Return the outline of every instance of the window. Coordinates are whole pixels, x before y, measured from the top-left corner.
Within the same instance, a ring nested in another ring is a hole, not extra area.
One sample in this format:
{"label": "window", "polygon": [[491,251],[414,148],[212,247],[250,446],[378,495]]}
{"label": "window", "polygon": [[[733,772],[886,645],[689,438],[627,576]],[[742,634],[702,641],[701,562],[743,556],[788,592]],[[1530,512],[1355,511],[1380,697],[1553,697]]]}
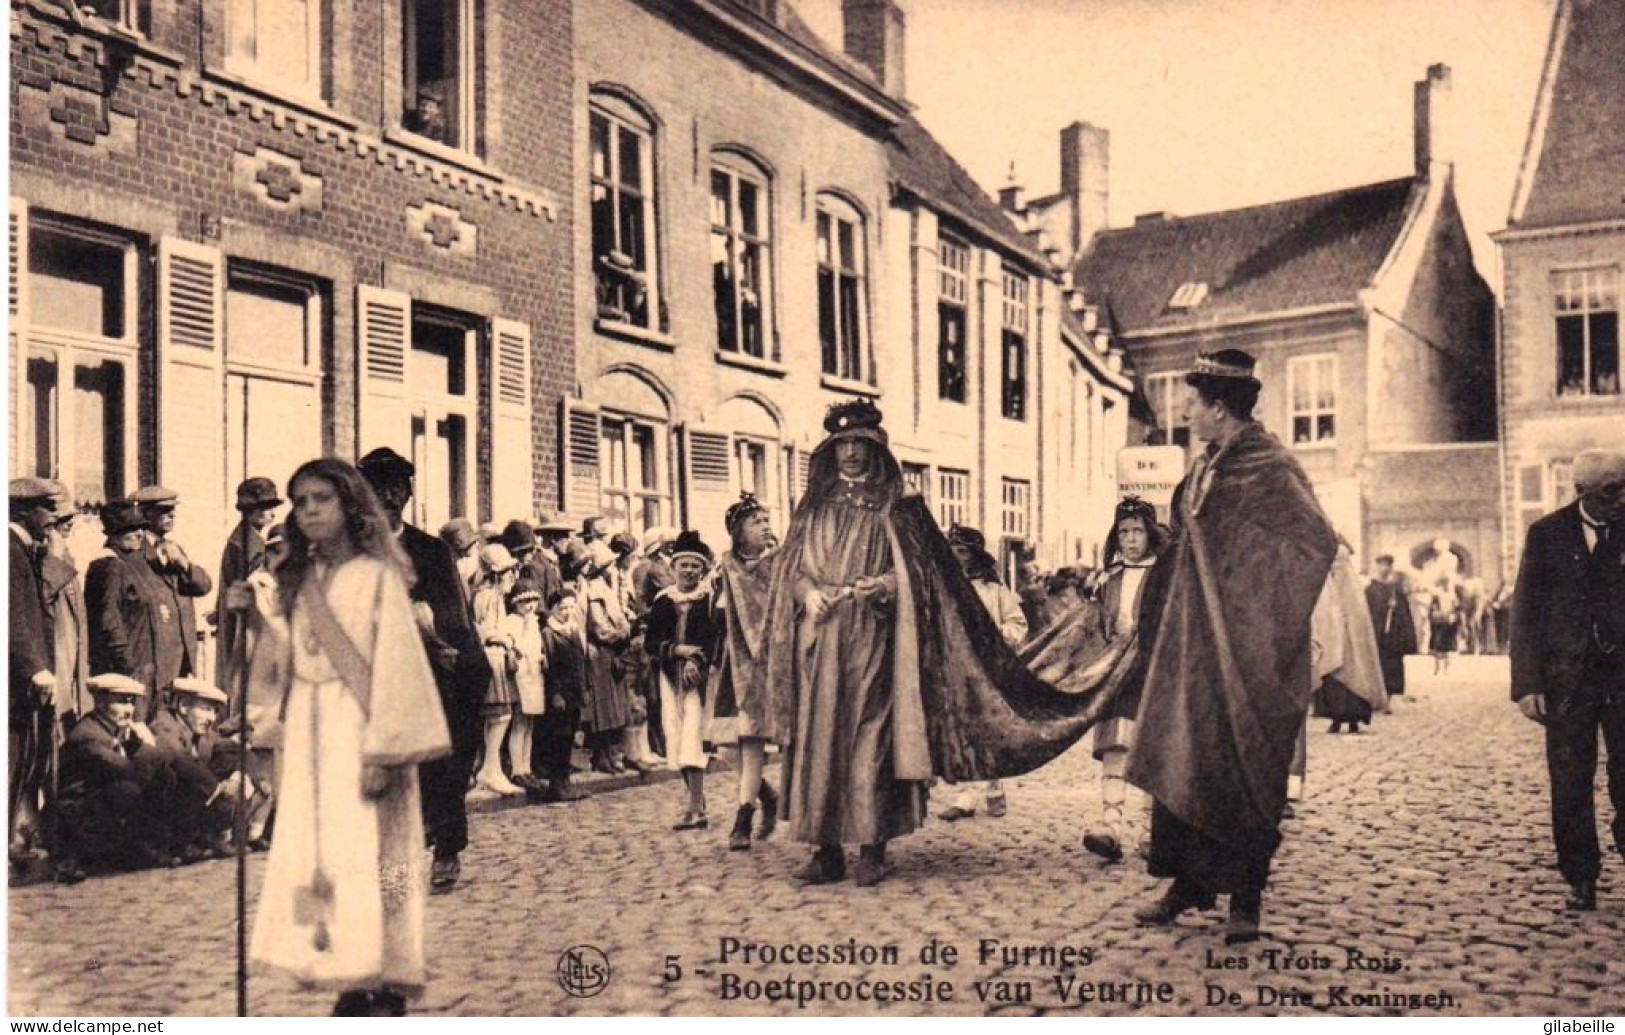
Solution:
{"label": "window", "polygon": [[771,296],[770,224],[766,175],[741,159],[730,157],[714,166],[711,173],[711,246],[718,349],[765,359]]}
{"label": "window", "polygon": [[411,419],[412,460],[417,469],[414,503],[419,527],[438,528],[453,517],[473,515],[473,431],[476,407],[472,375],[478,327],[472,318],[413,303],[411,319],[411,342],[406,371]]}
{"label": "window", "polygon": [[653,123],[619,98],[595,95],[589,118],[593,266],[597,288],[599,318],[654,330],[660,318],[659,285],[655,231]]}
{"label": "window", "polygon": [[1553,498],[1551,502],[1551,509],[1557,509],[1565,506],[1574,501],[1576,494],[1573,476],[1573,459],[1554,460],[1550,466],[1550,476]]}
{"label": "window", "polygon": [[666,426],[628,416],[606,415],[601,418],[601,508],[613,525],[640,534],[647,529],[669,523],[671,500],[666,477]]}
{"label": "window", "polygon": [[128,31],[145,35],[150,34],[150,0],[77,0],[76,7],[82,13],[89,14],[107,23]]}
{"label": "window", "polygon": [[27,326],[16,328],[27,357],[21,390],[17,453],[28,474],[64,481],[80,506],[95,506],[133,490],[136,435],[134,393],[137,368],[136,312],[138,255],[133,243],[103,230],[37,216],[29,222],[27,271],[30,306]]}
{"label": "window", "polygon": [[1178,287],[1167,303],[1167,307],[1171,309],[1191,309],[1200,305],[1206,298],[1209,292],[1209,286],[1203,282],[1185,282]]}
{"label": "window", "polygon": [[1001,534],[1007,538],[1025,539],[1030,531],[1031,486],[1029,481],[1004,478],[1001,487]]}
{"label": "window", "polygon": [[1183,374],[1153,374],[1146,378],[1145,386],[1149,401],[1157,420],[1157,426],[1150,436],[1150,444],[1172,444],[1187,448],[1190,443],[1190,429],[1184,413],[1183,401],[1185,386]]}
{"label": "window", "polygon": [[943,469],[938,472],[938,520],[941,527],[946,530],[955,524],[962,524],[966,522],[969,511],[968,501],[970,476],[968,471]]}
{"label": "window", "polygon": [[1557,354],[1557,394],[1561,396],[1620,395],[1619,301],[1621,276],[1619,266],[1560,271],[1553,275]]}
{"label": "window", "polygon": [[1293,445],[1330,443],[1336,440],[1336,402],[1337,360],[1334,355],[1292,357],[1288,363],[1289,420],[1292,430]]}
{"label": "window", "polygon": [[816,215],[819,319],[823,373],[854,381],[865,379],[864,329],[866,312],[864,224],[855,209],[832,196],[819,196]]}
{"label": "window", "polygon": [[[475,81],[476,53],[474,0],[402,0],[403,60],[402,126],[412,133],[463,151],[475,150]],[[275,3],[279,0],[257,0]]]}
{"label": "window", "polygon": [[969,251],[967,247],[943,236],[939,241],[939,398],[962,403],[966,398],[967,372],[967,315],[969,268]]}
{"label": "window", "polygon": [[225,448],[227,485],[235,485],[248,476],[266,476],[282,486],[301,462],[323,453],[321,383],[321,346],[323,338],[323,295],[315,281],[292,273],[233,262],[228,269],[225,302],[226,417]]}
{"label": "window", "polygon": [[1003,274],[1003,321],[1001,377],[1001,412],[1004,417],[1013,420],[1025,420],[1027,395],[1027,359],[1028,301],[1029,284],[1025,275],[1006,268]]}
{"label": "window", "polygon": [[905,494],[918,495],[929,504],[929,465],[905,462],[901,464],[901,469]]}
{"label": "window", "polygon": [[265,84],[308,96],[319,96],[321,92],[321,0],[226,0],[227,66],[229,70]]}

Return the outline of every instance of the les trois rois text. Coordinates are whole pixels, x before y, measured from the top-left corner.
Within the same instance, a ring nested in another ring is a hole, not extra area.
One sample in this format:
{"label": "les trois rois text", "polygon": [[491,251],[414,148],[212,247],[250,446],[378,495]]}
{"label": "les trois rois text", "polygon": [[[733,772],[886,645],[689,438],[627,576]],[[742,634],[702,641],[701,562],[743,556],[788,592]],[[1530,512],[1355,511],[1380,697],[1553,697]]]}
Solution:
{"label": "les trois rois text", "polygon": [[833,1003],[918,1005],[967,1002],[992,1009],[1002,1005],[1043,1007],[1154,1007],[1196,1003],[1209,1012],[1242,1012],[1279,1007],[1305,1007],[1333,1011],[1447,1011],[1465,1006],[1451,992],[1391,988],[1386,981],[1410,969],[1407,960],[1390,952],[1367,947],[1208,949],[1201,977],[1177,981],[1118,974],[1094,945],[1015,942],[996,938],[956,941],[933,938],[913,944],[871,943],[857,940],[805,943],[723,936],[709,958],[678,954],[664,956],[663,977],[666,983],[704,981],[718,1002],[785,1004],[812,1011]]}

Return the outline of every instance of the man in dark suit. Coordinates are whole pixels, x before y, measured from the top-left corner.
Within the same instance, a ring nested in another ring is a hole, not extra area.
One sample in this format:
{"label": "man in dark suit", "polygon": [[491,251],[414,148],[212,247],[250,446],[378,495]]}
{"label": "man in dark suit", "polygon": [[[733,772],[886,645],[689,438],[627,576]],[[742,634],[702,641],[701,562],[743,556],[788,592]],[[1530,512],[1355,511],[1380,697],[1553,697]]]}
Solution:
{"label": "man in dark suit", "polygon": [[432,627],[422,629],[453,745],[452,755],[419,766],[424,819],[434,851],[430,891],[443,894],[454,887],[460,875],[459,855],[467,844],[467,819],[464,801],[483,731],[479,711],[492,675],[475,629],[471,611],[451,550],[442,540],[404,522],[402,514],[413,493],[414,465],[388,447],[376,449],[361,458],[358,467],[375,492],[405,554],[413,565],[415,576],[410,598],[432,612]]}
{"label": "man in dark suit", "polygon": [[[164,605],[172,608],[178,618],[182,650],[179,669],[162,668],[157,672],[156,691],[169,686],[176,677],[196,675],[199,670],[197,622],[194,600],[208,595],[213,589],[212,580],[203,567],[191,563],[181,545],[169,537],[175,524],[178,494],[173,490],[157,485],[143,487],[133,495],[149,525],[149,543],[145,551],[148,566],[169,591]],[[155,700],[152,707],[155,712],[158,706]]]}
{"label": "man in dark suit", "polygon": [[53,623],[43,588],[41,564],[49,530],[56,520],[52,503],[53,485],[39,478],[18,478],[9,484],[9,600],[8,653],[9,749],[8,840],[13,858],[26,853],[26,832],[20,827],[31,819],[49,772],[56,668]]}
{"label": "man in dark suit", "polygon": [[1553,830],[1560,870],[1572,889],[1565,905],[1572,910],[1594,910],[1601,859],[1595,816],[1594,789],[1599,728],[1606,746],[1608,787],[1614,811],[1612,830],[1616,848],[1625,856],[1625,552],[1625,450],[1583,451],[1573,463],[1577,501],[1535,522],[1529,529],[1514,595],[1511,644],[1512,697],[1526,716],[1545,725]]}
{"label": "man in dark suit", "polygon": [[1365,596],[1377,641],[1378,653],[1386,691],[1391,696],[1402,696],[1405,688],[1404,657],[1416,651],[1415,631],[1404,581],[1394,572],[1394,557],[1385,553],[1374,559],[1375,568],[1371,580],[1365,588]]}
{"label": "man in dark suit", "polygon": [[223,853],[222,839],[234,820],[236,775],[219,776],[214,756],[219,737],[216,726],[229,701],[226,693],[205,680],[182,676],[170,687],[167,706],[157,713],[150,726],[157,747],[167,757],[176,781],[176,792],[164,805],[167,823],[177,838],[177,849],[183,860],[192,861]]}
{"label": "man in dark suit", "polygon": [[116,673],[137,679],[146,689],[141,718],[146,719],[156,711],[159,691],[183,672],[187,659],[183,629],[172,589],[150,566],[147,550],[148,521],[133,500],[107,502],[102,508],[101,519],[111,555],[94,560],[87,571],[85,594],[90,621],[90,668],[97,674]]}
{"label": "man in dark suit", "polygon": [[[236,507],[242,518],[228,538],[222,554],[218,575],[222,590],[246,579],[249,575],[265,566],[265,531],[272,523],[276,511],[283,503],[271,478],[251,477],[239,484],[236,491]],[[234,691],[234,666],[241,660],[233,654],[244,647],[238,641],[241,619],[238,613],[222,607],[217,610],[219,635],[215,681],[230,694]]]}
{"label": "man in dark suit", "polygon": [[161,804],[174,792],[173,768],[148,727],[137,719],[146,690],[139,681],[117,673],[93,676],[89,684],[96,703],[95,710],[75,725],[63,747],[58,820],[62,856],[57,865],[57,879],[66,882],[83,877],[82,863],[93,862],[122,867],[174,864],[177,860],[169,850],[174,840]]}

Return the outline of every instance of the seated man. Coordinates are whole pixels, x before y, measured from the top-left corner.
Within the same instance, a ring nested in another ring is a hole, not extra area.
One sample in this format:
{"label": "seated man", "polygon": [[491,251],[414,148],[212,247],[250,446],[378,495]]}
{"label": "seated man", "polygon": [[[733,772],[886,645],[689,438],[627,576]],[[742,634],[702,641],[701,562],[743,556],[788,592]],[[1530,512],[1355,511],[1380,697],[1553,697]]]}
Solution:
{"label": "seated man", "polygon": [[151,865],[173,865],[176,860],[170,852],[173,839],[160,804],[174,793],[173,770],[150,730],[135,717],[147,690],[138,680],[118,674],[102,674],[88,681],[96,709],[74,725],[62,750],[57,815],[60,855],[56,868],[58,879],[70,883],[84,876],[84,863],[129,868]]}
{"label": "seated man", "polygon": [[158,746],[172,766],[176,784],[175,793],[163,803],[169,828],[174,832],[180,856],[188,862],[224,853],[227,836],[235,817],[237,776],[231,769],[218,776],[214,758],[221,737],[215,727],[228,701],[227,694],[203,679],[180,677],[171,686],[167,707],[155,715],[150,727]]}

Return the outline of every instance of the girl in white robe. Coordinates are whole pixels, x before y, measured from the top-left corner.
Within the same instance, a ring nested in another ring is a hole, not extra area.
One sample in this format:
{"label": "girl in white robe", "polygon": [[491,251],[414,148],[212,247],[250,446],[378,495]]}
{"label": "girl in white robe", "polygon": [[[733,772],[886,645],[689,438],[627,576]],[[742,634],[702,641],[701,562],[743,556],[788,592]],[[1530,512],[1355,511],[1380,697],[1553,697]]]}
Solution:
{"label": "girl in white robe", "polygon": [[262,626],[251,669],[250,714],[261,745],[277,746],[283,757],[277,824],[254,926],[251,957],[309,985],[340,990],[335,1015],[398,1015],[425,983],[424,917],[429,881],[417,777],[417,763],[449,754],[450,742],[434,680],[414,622],[405,573],[409,570],[370,491],[353,466],[325,457],[302,466],[289,484],[288,556],[275,575],[253,584],[253,605]]}

